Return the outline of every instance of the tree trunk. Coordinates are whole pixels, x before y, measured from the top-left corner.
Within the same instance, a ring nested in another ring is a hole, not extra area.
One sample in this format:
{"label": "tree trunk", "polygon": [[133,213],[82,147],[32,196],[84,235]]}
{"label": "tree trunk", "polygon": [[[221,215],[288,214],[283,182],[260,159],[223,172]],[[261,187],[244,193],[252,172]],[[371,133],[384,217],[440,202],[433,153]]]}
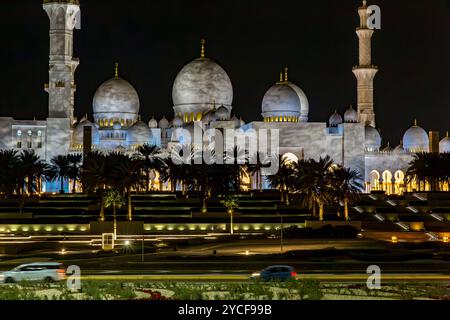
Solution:
{"label": "tree trunk", "polygon": [[229,210],[230,218],[230,234],[233,235],[234,233],[234,227],[233,220],[234,210],[232,209]]}
{"label": "tree trunk", "polygon": [[208,196],[204,195],[202,201],[202,213],[206,213],[207,211],[207,197]]}
{"label": "tree trunk", "polygon": [[348,203],[348,199],[346,196],[344,199],[344,212],[345,220],[348,221],[350,220],[349,217]]}
{"label": "tree trunk", "polygon": [[150,173],[148,169],[146,171],[146,191],[148,194],[149,190],[150,178]]}
{"label": "tree trunk", "polygon": [[324,220],[324,204],[321,202],[319,202],[319,220],[322,221]]}
{"label": "tree trunk", "polygon": [[61,177],[60,180],[60,194],[64,194],[64,178]]}
{"label": "tree trunk", "polygon": [[100,198],[100,221],[103,222],[105,221],[105,211],[103,195],[101,195]]}
{"label": "tree trunk", "polygon": [[116,210],[116,206],[117,205],[113,204],[113,214],[114,220],[113,224],[114,230],[114,240],[117,240],[117,227]]}
{"label": "tree trunk", "polygon": [[72,192],[72,194],[76,194],[76,182],[77,182],[75,178],[73,181]]}
{"label": "tree trunk", "polygon": [[128,200],[127,199],[128,205],[128,220],[131,221],[133,220],[132,208],[131,193],[132,192],[128,192],[128,196],[127,194]]}
{"label": "tree trunk", "polygon": [[33,187],[32,189],[33,181],[33,177],[29,176],[28,175],[27,182],[27,190],[29,195],[32,195],[33,193]]}

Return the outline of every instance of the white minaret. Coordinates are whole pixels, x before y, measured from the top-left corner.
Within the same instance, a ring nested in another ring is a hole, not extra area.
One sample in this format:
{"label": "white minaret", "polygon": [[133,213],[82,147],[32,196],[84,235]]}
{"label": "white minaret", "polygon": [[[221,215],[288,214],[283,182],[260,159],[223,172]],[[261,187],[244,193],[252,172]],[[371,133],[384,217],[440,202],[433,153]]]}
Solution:
{"label": "white minaret", "polygon": [[376,125],[374,107],[374,88],[373,81],[378,71],[378,67],[372,65],[371,56],[371,41],[374,31],[374,30],[368,28],[368,21],[369,15],[367,1],[363,1],[363,5],[358,10],[360,18],[360,26],[356,31],[359,38],[359,65],[353,68],[353,72],[357,78],[358,106],[359,122],[375,127]]}
{"label": "white minaret", "polygon": [[68,118],[73,123],[74,111],[74,95],[76,90],[76,86],[74,77],[75,71],[79,64],[79,60],[73,58],[73,31],[75,27],[79,28],[80,18],[80,9],[79,0],[44,0],[43,7],[47,14],[50,20],[50,44],[49,67],[49,83],[44,86],[49,95],[49,118],[57,119]]}

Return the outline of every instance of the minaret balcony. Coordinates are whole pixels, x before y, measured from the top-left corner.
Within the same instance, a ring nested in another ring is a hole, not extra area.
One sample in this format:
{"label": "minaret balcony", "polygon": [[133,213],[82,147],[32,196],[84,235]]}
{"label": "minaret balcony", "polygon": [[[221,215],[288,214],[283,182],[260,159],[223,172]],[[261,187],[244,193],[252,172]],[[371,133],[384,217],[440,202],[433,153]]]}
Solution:
{"label": "minaret balcony", "polygon": [[378,66],[374,65],[362,65],[360,66],[355,66],[354,65],[353,70],[362,69],[374,69],[378,70]]}
{"label": "minaret balcony", "polygon": [[59,3],[70,4],[76,5],[80,5],[80,4],[79,0],[43,0],[43,4]]}

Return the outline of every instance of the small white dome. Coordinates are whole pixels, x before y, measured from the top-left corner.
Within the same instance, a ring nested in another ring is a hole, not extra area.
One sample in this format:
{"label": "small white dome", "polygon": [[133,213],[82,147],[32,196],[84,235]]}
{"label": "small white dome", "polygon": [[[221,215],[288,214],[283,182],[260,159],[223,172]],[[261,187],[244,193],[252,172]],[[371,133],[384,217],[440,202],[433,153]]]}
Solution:
{"label": "small white dome", "polygon": [[448,133],[447,131],[446,137],[440,141],[439,147],[440,149],[440,153],[450,153],[450,138]]}
{"label": "small white dome", "polygon": [[158,123],[156,119],[153,117],[152,117],[148,124],[149,128],[156,128],[158,127]]}
{"label": "small white dome", "polygon": [[380,135],[377,129],[371,126],[366,126],[365,131],[365,147],[367,151],[371,151],[371,152],[380,150],[382,140]]}
{"label": "small white dome", "polygon": [[344,115],[344,122],[349,123],[355,123],[359,122],[358,117],[358,113],[356,110],[355,111],[351,105],[349,108],[350,109],[347,109]]}
{"label": "small white dome", "polygon": [[176,116],[173,121],[172,124],[173,127],[178,128],[182,127],[184,123],[183,124],[183,120],[180,117]]}
{"label": "small white dome", "polygon": [[403,137],[403,146],[406,151],[415,153],[422,152],[429,152],[429,139],[428,135],[424,129],[417,125],[416,121],[414,125],[406,131]]}
{"label": "small white dome", "polygon": [[140,121],[138,121],[128,130],[127,139],[128,144],[131,145],[142,145],[150,142],[151,138],[151,133],[150,129],[144,122]]}
{"label": "small white dome", "polygon": [[230,119],[230,113],[228,109],[226,107],[222,106],[220,107],[219,107],[215,113],[216,114],[216,118],[220,121],[226,121]]}
{"label": "small white dome", "polygon": [[335,113],[330,117],[329,122],[330,127],[336,127],[341,124],[343,123],[343,121],[342,116],[337,113],[337,111],[335,111]]}
{"label": "small white dome", "polygon": [[163,117],[159,122],[159,128],[164,129],[165,129],[169,128],[169,122],[165,117],[164,115]]}
{"label": "small white dome", "polygon": [[397,154],[405,153],[405,151],[403,147],[403,142],[401,142],[400,145],[399,145],[392,151]]}

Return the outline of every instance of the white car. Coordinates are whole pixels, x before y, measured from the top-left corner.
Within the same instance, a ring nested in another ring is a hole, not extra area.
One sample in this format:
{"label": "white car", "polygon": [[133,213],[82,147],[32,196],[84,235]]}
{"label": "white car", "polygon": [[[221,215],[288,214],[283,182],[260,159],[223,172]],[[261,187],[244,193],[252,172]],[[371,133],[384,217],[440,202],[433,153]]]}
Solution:
{"label": "white car", "polygon": [[17,267],[9,271],[4,272],[0,274],[0,282],[7,283],[14,283],[22,281],[38,281],[53,282],[60,281],[64,280],[66,275],[66,271],[63,265],[59,263],[53,262],[47,262],[43,263],[38,263],[24,264]]}

